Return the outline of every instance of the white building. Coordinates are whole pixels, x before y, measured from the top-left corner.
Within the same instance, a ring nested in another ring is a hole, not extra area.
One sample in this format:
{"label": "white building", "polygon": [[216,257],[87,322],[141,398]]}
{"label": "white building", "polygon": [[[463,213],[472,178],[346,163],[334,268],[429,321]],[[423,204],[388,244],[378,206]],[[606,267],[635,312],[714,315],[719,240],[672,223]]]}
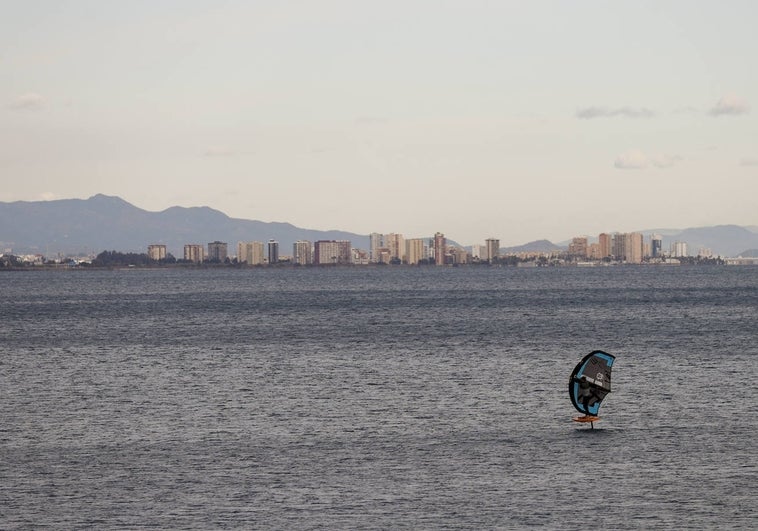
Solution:
{"label": "white building", "polygon": [[292,262],[301,265],[309,265],[313,263],[313,255],[311,242],[306,240],[298,240],[293,245],[293,257]]}
{"label": "white building", "polygon": [[687,242],[682,242],[676,241],[671,244],[671,255],[674,257],[688,257]]}

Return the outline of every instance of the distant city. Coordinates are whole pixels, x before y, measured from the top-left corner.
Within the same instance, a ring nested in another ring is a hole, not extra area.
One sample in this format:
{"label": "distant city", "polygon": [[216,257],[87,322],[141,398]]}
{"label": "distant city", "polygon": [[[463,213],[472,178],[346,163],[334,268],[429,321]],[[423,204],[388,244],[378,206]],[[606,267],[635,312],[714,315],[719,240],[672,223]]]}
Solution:
{"label": "distant city", "polygon": [[16,256],[9,254],[0,254],[0,267],[61,264],[72,266],[104,266],[199,265],[227,265],[255,267],[289,265],[302,266],[429,265],[440,266],[491,265],[525,267],[570,266],[595,266],[629,264],[641,265],[645,264],[668,265],[697,264],[758,265],[758,258],[751,257],[727,258],[716,256],[707,248],[699,248],[696,253],[691,253],[686,242],[673,241],[668,249],[664,249],[662,236],[654,233],[647,239],[640,233],[600,233],[594,242],[586,236],[574,237],[566,249],[543,251],[502,252],[499,239],[489,238],[483,243],[465,248],[448,242],[444,234],[438,231],[432,238],[407,238],[397,233],[373,233],[369,235],[370,249],[354,248],[349,240],[298,240],[292,245],[291,254],[284,252],[276,240],[237,242],[236,254],[232,253],[227,242],[215,241],[206,244],[190,243],[184,245],[182,257],[175,257],[169,253],[165,244],[148,244],[146,254],[110,251],[89,257],[49,259],[39,254]]}
{"label": "distant city", "polygon": [[87,199],[0,203],[0,267],[50,265],[92,266],[99,267],[174,265],[191,267],[225,265],[242,267],[293,266],[436,265],[440,266],[483,265],[531,267],[536,266],[581,266],[631,264],[750,263],[758,256],[758,226],[720,225],[679,229],[665,228],[583,235],[557,243],[543,239],[509,247],[501,246],[498,237],[467,241],[465,247],[441,232],[408,238],[400,232],[361,234],[345,230],[316,230],[281,222],[267,222],[234,218],[208,207],[173,207],[160,212],[148,212],[117,197],[97,194]]}

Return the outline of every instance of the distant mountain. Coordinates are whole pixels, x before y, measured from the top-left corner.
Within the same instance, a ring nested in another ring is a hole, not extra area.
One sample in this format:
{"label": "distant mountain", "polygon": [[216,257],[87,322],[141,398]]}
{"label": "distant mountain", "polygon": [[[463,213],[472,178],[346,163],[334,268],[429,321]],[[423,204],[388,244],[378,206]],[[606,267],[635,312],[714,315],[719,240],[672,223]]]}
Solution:
{"label": "distant mountain", "polygon": [[638,231],[647,237],[656,232],[662,236],[664,250],[668,250],[673,242],[683,242],[687,243],[689,255],[697,255],[700,248],[710,249],[713,254],[727,257],[738,256],[750,249],[758,248],[758,233],[752,231],[745,227],[734,225],[720,225],[708,227],[689,228],[676,232],[669,230],[652,230]]}
{"label": "distant mountain", "polygon": [[[710,249],[713,255],[725,257],[744,256],[746,251],[758,247],[758,231],[758,227],[745,227],[734,225],[721,225],[717,226],[682,229],[661,228],[634,231],[643,234],[647,243],[653,233],[661,236],[664,251],[668,251],[673,243],[678,242],[687,243],[689,255],[697,255],[701,248]],[[597,235],[587,237],[590,243],[599,241]],[[559,244],[563,246],[569,246],[570,240]]]}
{"label": "distant mountain", "polygon": [[[174,257],[183,258],[183,245],[192,243],[205,245],[216,240],[228,242],[230,254],[235,255],[238,241],[266,241],[273,239],[279,242],[281,255],[290,254],[296,240],[351,240],[353,247],[369,249],[369,236],[343,231],[322,231],[300,228],[290,224],[236,219],[208,207],[172,207],[160,212],[151,212],[136,207],[117,197],[99,194],[84,200],[80,199],[28,202],[0,202],[0,253],[9,248],[18,254],[39,253],[51,257],[59,253],[66,255],[95,254],[105,250],[125,252],[146,252],[148,244],[165,244]],[[661,234],[666,251],[676,241],[687,242],[690,254],[696,254],[701,247],[710,248],[714,255],[729,256],[747,255],[758,248],[758,226],[722,225],[718,226],[683,229],[660,229],[640,231],[648,238],[651,233]],[[501,248],[501,253],[534,252],[547,252],[566,249],[568,244],[556,244],[546,240],[538,240],[520,246]]]}
{"label": "distant mountain", "polygon": [[500,249],[501,254],[511,254],[529,252],[536,252],[547,253],[555,251],[565,251],[568,247],[559,245],[543,239],[543,240],[532,241],[523,245],[503,248]]}
{"label": "distant mountain", "polygon": [[184,245],[194,243],[205,245],[213,241],[223,241],[229,243],[229,253],[235,255],[238,241],[266,241],[273,239],[279,242],[281,255],[290,254],[294,242],[300,239],[311,240],[350,240],[355,247],[368,248],[368,236],[344,231],[322,231],[299,228],[287,223],[272,223],[231,218],[219,211],[206,207],[172,207],[160,212],[151,212],[138,208],[119,198],[99,194],[85,200],[77,199],[31,202],[0,202],[0,252],[9,247],[17,254],[40,253],[49,256],[59,253],[68,255],[98,253],[104,250],[114,250],[122,252],[146,252],[148,244],[165,244],[169,252],[178,258],[182,258]]}

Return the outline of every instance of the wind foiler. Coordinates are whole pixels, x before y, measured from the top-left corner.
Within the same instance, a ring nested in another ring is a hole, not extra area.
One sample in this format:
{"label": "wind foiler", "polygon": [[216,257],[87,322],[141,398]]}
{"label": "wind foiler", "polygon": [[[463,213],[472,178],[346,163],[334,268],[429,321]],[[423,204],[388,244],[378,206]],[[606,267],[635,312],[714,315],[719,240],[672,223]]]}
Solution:
{"label": "wind foiler", "polygon": [[584,357],[576,366],[571,374],[569,382],[569,395],[573,405],[583,416],[572,418],[577,422],[589,422],[594,429],[594,422],[600,420],[598,416],[599,407],[607,394],[611,392],[611,372],[615,357],[601,350],[595,350]]}

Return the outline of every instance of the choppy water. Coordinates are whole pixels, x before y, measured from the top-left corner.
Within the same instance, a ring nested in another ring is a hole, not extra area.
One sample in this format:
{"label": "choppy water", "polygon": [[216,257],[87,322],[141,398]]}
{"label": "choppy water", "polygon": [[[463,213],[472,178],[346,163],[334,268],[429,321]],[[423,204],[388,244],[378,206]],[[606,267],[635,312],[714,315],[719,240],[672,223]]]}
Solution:
{"label": "choppy water", "polygon": [[[578,269],[388,268],[251,270],[165,270],[10,272],[0,274],[3,303],[0,325],[0,528],[339,528],[585,528],[755,528],[758,524],[758,267]],[[567,392],[568,374],[582,356],[595,348],[617,355],[612,393],[601,407],[602,420],[593,431],[575,424]]]}

